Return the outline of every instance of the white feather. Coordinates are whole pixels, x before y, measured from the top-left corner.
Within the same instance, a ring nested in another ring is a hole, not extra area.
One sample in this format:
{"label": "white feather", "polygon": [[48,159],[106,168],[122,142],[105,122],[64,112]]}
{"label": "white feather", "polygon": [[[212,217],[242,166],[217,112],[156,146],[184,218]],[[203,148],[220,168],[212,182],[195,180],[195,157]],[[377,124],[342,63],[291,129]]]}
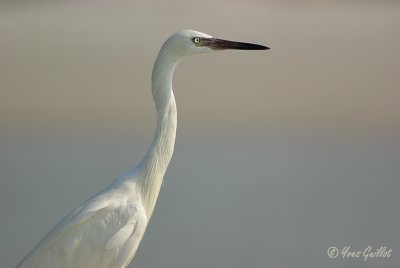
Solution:
{"label": "white feather", "polygon": [[[175,141],[177,122],[177,113],[174,95],[172,89],[172,80],[174,71],[180,59],[184,56],[213,51],[210,47],[198,45],[194,40],[202,38],[212,45],[216,40],[205,34],[190,30],[186,30],[177,33],[172,36],[164,43],[156,60],[152,76],[152,92],[157,112],[157,123],[155,135],[147,154],[137,167],[124,176],[116,180],[108,187],[63,218],[16,267],[21,268],[119,268],[126,267],[132,259],[144,234],[149,219],[152,215],[165,173],[173,153]],[[245,49],[265,49],[261,46],[243,43],[237,43]],[[230,41],[218,40],[230,44],[227,48],[241,48]],[[218,49],[222,48],[220,42]]]}

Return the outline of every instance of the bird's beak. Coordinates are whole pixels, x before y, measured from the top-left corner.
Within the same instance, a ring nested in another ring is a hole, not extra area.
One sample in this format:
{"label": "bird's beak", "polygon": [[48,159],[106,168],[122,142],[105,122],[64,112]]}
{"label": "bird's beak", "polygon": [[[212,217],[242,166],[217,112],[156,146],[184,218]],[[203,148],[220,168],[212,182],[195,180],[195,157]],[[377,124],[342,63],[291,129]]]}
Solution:
{"label": "bird's beak", "polygon": [[232,41],[214,38],[208,38],[204,40],[204,44],[203,45],[208,47],[214,50],[235,49],[238,50],[265,50],[270,48],[262,45],[248,43]]}

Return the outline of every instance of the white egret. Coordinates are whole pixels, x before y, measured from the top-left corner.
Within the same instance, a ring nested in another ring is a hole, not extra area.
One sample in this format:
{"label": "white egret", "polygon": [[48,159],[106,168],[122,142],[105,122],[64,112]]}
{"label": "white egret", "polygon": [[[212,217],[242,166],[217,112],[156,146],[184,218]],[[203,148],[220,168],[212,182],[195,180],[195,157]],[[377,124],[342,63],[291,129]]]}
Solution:
{"label": "white egret", "polygon": [[222,49],[263,50],[268,48],[260,45],[216,39],[206,34],[191,30],[185,30],[172,35],[164,44],[159,53],[154,66],[152,76],[152,92],[157,112],[157,122],[155,135],[147,153],[139,165],[123,176],[118,178],[102,191],[95,195],[62,219],[34,248],[16,267],[23,268],[119,268],[128,266],[134,255],[144,234],[146,227],[154,209],[164,175],[173,153],[174,147],[177,123],[177,113],[175,100],[172,88],[172,79],[175,68],[182,57],[194,54],[200,54]]}

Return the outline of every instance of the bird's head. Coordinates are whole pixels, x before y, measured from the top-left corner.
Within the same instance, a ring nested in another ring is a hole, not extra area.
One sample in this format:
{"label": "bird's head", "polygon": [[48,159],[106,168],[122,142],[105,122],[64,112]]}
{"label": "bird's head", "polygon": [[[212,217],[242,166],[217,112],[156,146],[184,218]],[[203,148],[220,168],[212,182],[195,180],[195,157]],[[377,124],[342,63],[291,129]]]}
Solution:
{"label": "bird's head", "polygon": [[184,30],[176,33],[169,38],[165,43],[162,50],[166,50],[170,52],[173,52],[176,56],[181,57],[196,54],[209,53],[215,51],[228,49],[247,50],[264,50],[269,48],[265,46],[254,44],[241,42],[231,41],[215,38],[211,36],[204,33],[192,30]]}

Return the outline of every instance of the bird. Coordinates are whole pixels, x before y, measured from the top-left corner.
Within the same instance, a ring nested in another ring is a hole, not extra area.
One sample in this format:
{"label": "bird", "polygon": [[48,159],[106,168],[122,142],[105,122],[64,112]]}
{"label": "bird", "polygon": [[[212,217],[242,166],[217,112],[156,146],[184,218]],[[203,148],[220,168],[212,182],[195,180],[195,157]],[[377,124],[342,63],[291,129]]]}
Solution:
{"label": "bird", "polygon": [[162,46],[157,57],[152,71],[151,84],[152,94],[155,105],[157,117],[155,134],[147,153],[137,166],[113,181],[105,188],[68,214],[17,264],[16,268],[120,268],[127,267],[134,257],[156,204],[165,173],[173,154],[175,142],[177,125],[177,109],[172,84],[174,70],[181,59],[189,55],[200,54],[229,49],[244,50],[265,50],[270,48],[262,45],[218,39],[204,33],[192,30],[182,30],[169,37]]}

